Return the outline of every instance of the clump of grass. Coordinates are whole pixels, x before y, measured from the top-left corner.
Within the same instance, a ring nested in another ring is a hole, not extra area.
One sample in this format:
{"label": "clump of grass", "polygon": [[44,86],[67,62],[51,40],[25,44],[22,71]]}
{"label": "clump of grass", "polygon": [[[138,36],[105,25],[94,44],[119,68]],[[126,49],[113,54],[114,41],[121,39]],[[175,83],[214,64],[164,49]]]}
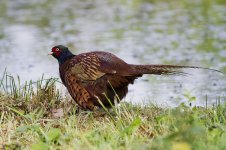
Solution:
{"label": "clump of grass", "polygon": [[52,110],[64,107],[68,109],[71,108],[63,105],[71,105],[71,101],[67,102],[63,102],[63,98],[60,94],[59,90],[56,89],[55,81],[57,83],[57,79],[53,78],[49,79],[44,79],[44,74],[41,78],[41,79],[35,82],[31,81],[26,81],[25,83],[21,84],[20,78],[18,75],[15,79],[14,77],[10,75],[5,71],[2,78],[0,82],[0,89],[2,93],[1,92],[0,101],[0,111],[3,112],[20,114],[22,117],[24,113],[25,114],[33,112],[41,114],[42,117],[45,116],[47,117]]}
{"label": "clump of grass", "polygon": [[0,86],[1,90],[0,99],[0,149],[64,149],[183,149],[187,150],[192,149],[224,149],[226,146],[225,142],[226,134],[226,103],[220,104],[219,98],[213,107],[192,107],[182,104],[175,108],[161,108],[155,105],[150,104],[145,106],[133,105],[125,102],[112,108],[112,112],[105,108],[105,113],[95,112],[87,112],[83,111],[77,112],[76,106],[69,98],[61,96],[55,85],[56,79],[50,79],[44,80],[44,76],[38,82],[26,82],[21,85],[19,76],[15,79],[4,72],[4,78],[2,78]]}

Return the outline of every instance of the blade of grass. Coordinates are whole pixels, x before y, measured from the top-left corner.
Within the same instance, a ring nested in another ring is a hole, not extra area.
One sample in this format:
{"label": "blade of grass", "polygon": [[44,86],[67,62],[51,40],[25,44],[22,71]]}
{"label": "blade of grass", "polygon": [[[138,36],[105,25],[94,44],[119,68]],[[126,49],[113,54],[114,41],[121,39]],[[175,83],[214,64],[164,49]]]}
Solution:
{"label": "blade of grass", "polygon": [[3,75],[0,81],[0,89],[3,88],[3,91],[6,92],[6,89],[3,83],[4,78],[5,80],[6,74],[6,67],[3,73]]}

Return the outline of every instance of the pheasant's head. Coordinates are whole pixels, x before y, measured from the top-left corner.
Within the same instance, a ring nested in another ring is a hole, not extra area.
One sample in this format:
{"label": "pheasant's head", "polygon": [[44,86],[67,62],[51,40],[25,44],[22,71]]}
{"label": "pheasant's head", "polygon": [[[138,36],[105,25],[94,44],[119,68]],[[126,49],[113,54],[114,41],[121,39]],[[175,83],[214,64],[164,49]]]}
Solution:
{"label": "pheasant's head", "polygon": [[67,60],[68,59],[72,58],[74,56],[68,48],[62,45],[58,45],[53,47],[51,52],[50,55],[51,55],[58,60],[59,63],[61,64]]}

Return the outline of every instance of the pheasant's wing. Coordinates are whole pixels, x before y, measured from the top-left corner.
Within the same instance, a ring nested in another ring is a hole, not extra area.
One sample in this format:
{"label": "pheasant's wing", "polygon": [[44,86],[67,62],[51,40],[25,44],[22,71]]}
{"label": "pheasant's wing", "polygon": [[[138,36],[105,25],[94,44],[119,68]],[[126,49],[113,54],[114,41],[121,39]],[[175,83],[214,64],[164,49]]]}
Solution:
{"label": "pheasant's wing", "polygon": [[110,53],[98,51],[94,51],[94,52],[87,53],[83,53],[78,55],[72,61],[71,69],[73,73],[74,73],[81,79],[85,81],[96,80],[101,77],[107,74],[123,76],[129,76],[133,75],[133,68],[128,64],[121,59]]}
{"label": "pheasant's wing", "polygon": [[93,110],[94,108],[94,106],[91,100],[88,99],[90,99],[90,95],[88,91],[83,87],[78,78],[78,77],[69,70],[65,74],[65,85],[67,88],[69,92],[72,97],[76,102],[78,105],[85,109]]}
{"label": "pheasant's wing", "polygon": [[142,74],[138,75],[133,75],[133,71],[130,65],[125,62],[121,59],[114,55],[110,53],[98,51],[94,51],[94,52],[80,54],[77,58],[79,58],[72,68],[72,72],[76,74],[80,79],[87,81],[93,80],[93,81],[98,79],[102,77],[102,76],[106,76],[106,77],[108,81],[106,82],[110,82],[115,89],[117,87],[128,86],[129,83],[133,83],[134,80],[139,77],[143,75]]}
{"label": "pheasant's wing", "polygon": [[100,65],[101,65],[100,61],[96,55],[91,53],[84,53],[79,55],[77,55],[79,56],[75,58],[77,59],[72,60],[71,65],[72,66],[71,69],[72,73],[73,73],[78,76],[81,80],[86,81],[92,81],[97,79],[105,75],[107,73],[100,70]]}

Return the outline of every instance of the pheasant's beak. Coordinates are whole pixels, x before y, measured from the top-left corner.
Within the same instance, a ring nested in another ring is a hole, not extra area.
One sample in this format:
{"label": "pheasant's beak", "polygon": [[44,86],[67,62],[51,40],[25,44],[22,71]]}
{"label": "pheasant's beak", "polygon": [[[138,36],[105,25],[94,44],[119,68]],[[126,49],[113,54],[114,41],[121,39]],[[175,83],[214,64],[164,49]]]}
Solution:
{"label": "pheasant's beak", "polygon": [[49,52],[51,53],[48,53],[48,55],[53,55],[53,52]]}

